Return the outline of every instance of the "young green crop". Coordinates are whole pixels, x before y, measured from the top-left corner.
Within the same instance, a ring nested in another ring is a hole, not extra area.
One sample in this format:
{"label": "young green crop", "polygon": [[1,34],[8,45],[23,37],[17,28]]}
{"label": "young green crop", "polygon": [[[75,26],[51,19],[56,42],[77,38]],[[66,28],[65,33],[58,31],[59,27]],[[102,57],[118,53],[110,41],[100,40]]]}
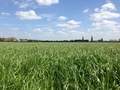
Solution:
{"label": "young green crop", "polygon": [[0,43],[0,90],[119,90],[120,86],[120,43]]}

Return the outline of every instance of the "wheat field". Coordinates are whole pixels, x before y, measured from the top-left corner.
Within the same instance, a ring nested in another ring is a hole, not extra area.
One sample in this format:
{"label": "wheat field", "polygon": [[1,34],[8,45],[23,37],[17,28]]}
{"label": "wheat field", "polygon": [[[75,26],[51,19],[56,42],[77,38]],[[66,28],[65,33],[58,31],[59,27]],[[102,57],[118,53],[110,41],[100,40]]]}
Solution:
{"label": "wheat field", "polygon": [[119,90],[120,88],[120,43],[13,43],[1,42],[0,45],[0,90]]}

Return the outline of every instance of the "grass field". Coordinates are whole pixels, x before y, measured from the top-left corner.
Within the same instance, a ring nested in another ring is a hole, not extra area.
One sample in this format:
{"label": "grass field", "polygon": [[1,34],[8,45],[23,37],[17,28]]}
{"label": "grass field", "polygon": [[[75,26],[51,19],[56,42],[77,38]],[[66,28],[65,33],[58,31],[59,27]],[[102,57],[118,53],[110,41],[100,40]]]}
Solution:
{"label": "grass field", "polygon": [[120,90],[120,43],[0,43],[0,90]]}

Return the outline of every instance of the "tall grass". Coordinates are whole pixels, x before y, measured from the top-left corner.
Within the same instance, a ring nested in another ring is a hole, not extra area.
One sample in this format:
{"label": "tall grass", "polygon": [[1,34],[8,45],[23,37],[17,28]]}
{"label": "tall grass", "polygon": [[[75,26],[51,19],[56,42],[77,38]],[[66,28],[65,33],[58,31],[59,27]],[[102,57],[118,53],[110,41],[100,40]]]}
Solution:
{"label": "tall grass", "polygon": [[0,90],[119,90],[120,86],[120,43],[0,43]]}

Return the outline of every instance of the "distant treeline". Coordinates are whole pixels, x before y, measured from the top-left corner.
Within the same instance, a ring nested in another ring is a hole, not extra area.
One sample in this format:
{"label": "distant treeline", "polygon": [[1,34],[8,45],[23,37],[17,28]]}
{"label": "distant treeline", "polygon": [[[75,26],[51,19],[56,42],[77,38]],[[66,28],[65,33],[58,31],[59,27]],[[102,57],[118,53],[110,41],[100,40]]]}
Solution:
{"label": "distant treeline", "polygon": [[83,40],[85,41],[81,40],[43,40],[40,42],[89,42],[89,40]]}
{"label": "distant treeline", "polygon": [[104,41],[103,38],[102,38],[98,40],[93,40],[93,36],[91,36],[91,40],[89,41],[88,39],[84,39],[84,37],[82,37],[82,39],[68,40],[40,40],[26,39],[17,39],[14,37],[4,38],[0,38],[0,42],[120,42],[120,39],[116,40],[110,39],[112,40],[106,41]]}

